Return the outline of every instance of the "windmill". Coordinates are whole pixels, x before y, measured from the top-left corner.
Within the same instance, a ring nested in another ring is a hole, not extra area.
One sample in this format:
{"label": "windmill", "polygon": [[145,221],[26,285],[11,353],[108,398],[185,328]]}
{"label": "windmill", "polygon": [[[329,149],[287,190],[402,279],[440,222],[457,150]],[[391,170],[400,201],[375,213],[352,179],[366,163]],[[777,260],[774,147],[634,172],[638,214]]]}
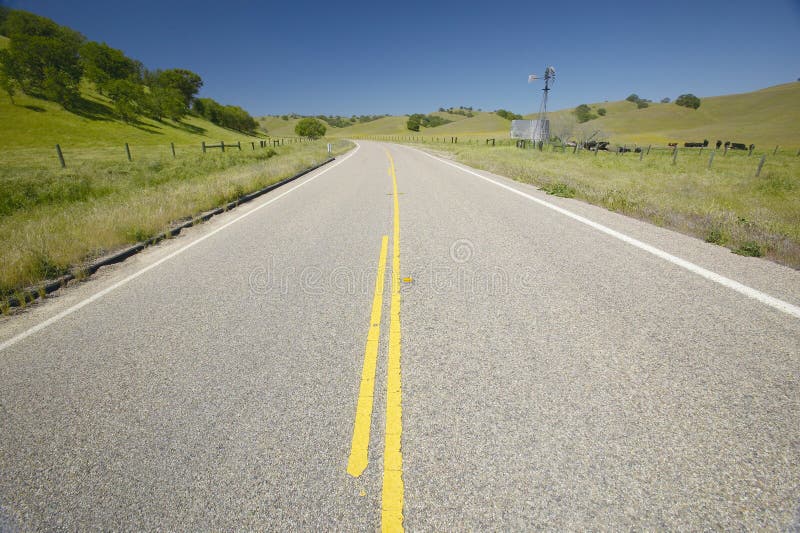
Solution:
{"label": "windmill", "polygon": [[[533,140],[549,142],[550,133],[549,122],[547,118],[547,102],[549,93],[551,86],[555,81],[555,70],[553,66],[548,66],[545,71],[543,79],[545,83],[543,90],[543,97],[540,106],[538,120],[533,121]],[[534,74],[529,76],[528,80],[529,84],[541,78]]]}

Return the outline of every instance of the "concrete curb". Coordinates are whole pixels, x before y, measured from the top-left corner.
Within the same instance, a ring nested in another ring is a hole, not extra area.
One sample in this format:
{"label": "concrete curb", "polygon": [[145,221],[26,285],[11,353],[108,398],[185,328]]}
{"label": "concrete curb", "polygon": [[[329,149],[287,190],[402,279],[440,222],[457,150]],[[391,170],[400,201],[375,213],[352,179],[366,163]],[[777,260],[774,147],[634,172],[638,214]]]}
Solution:
{"label": "concrete curb", "polygon": [[[293,181],[335,160],[334,156],[290,177],[243,196],[222,206],[206,212],[188,221],[155,236],[145,241],[138,243],[85,265],[73,268],[71,272],[53,280],[45,281],[43,285],[36,287],[30,287],[22,291],[26,304],[59,289],[80,275],[82,279],[93,274],[102,267],[121,262],[138,253],[146,248],[167,238],[176,236],[184,229],[206,221],[213,217],[257,198],[275,189]],[[19,307],[22,303],[16,296],[5,301],[9,307]]]}

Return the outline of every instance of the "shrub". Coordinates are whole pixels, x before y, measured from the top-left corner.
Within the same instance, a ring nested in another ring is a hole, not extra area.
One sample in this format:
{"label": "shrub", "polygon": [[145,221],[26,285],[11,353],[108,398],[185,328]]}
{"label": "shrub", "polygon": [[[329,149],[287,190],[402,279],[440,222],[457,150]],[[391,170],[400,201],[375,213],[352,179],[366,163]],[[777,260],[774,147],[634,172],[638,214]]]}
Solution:
{"label": "shrub", "polygon": [[624,100],[635,103],[639,101],[640,97],[636,94],[634,93],[630,95]]}
{"label": "shrub", "polygon": [[304,118],[299,121],[295,127],[295,133],[300,136],[314,139],[324,136],[327,130],[324,124],[317,119],[308,117],[310,118]]}
{"label": "shrub", "polygon": [[608,111],[604,108],[599,108],[597,111],[598,115],[601,116],[605,116],[607,112]]}
{"label": "shrub", "polygon": [[649,102],[645,100],[639,100],[637,103],[637,108],[640,109],[649,107]]}
{"label": "shrub", "polygon": [[508,120],[517,120],[522,119],[522,116],[506,110],[504,109],[500,109],[494,112],[496,114],[501,117]]}
{"label": "shrub", "polygon": [[661,100],[661,103],[669,103],[671,101],[669,97],[666,97]]}
{"label": "shrub", "polygon": [[574,112],[576,116],[579,123],[584,123],[597,118],[597,115],[591,112],[591,108],[585,104],[581,104],[575,108]]}

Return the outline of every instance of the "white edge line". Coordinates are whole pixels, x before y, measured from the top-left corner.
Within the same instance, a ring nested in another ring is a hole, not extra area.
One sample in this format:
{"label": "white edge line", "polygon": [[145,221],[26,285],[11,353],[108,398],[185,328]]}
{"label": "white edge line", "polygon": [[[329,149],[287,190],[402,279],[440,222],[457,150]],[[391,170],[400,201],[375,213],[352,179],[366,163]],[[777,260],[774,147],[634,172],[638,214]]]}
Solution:
{"label": "white edge line", "polygon": [[676,265],[716,283],[722,285],[785,313],[800,319],[800,307],[791,304],[709,270],[643,242],[553,204],[533,196],[468,169],[432,155],[424,151],[408,147],[442,163],[482,179],[577,221]]}
{"label": "white edge line", "polygon": [[309,183],[346,161],[358,152],[360,146],[355,140],[356,149],[342,159],[308,179],[262,204],[241,215],[208,233],[187,244],[157,261],[130,275],[44,321],[1,343],[0,344],[0,352],[12,346],[37,332],[42,330],[89,304],[98,300],[109,293],[125,285],[133,280],[184,252],[234,224]]}

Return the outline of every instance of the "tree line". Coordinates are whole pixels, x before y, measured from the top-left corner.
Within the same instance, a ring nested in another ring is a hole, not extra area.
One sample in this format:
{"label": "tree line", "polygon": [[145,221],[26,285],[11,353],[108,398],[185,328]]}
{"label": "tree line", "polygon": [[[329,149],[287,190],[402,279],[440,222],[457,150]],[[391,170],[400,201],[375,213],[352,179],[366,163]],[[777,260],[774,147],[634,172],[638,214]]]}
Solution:
{"label": "tree line", "polygon": [[256,130],[257,123],[248,113],[239,107],[220,104],[209,98],[196,98],[204,80],[197,74],[187,69],[148,70],[140,61],[128,57],[121,51],[105,44],[87,40],[82,34],[44,17],[23,11],[0,7],[0,33],[11,39],[8,48],[0,51],[0,88],[6,92],[13,103],[14,96],[19,92],[59,103],[67,110],[77,109],[81,103],[80,84],[82,80],[90,81],[99,93],[110,99],[118,116],[124,121],[131,122],[141,115],[159,121],[165,118],[179,120],[192,111],[223,127],[249,132]]}

